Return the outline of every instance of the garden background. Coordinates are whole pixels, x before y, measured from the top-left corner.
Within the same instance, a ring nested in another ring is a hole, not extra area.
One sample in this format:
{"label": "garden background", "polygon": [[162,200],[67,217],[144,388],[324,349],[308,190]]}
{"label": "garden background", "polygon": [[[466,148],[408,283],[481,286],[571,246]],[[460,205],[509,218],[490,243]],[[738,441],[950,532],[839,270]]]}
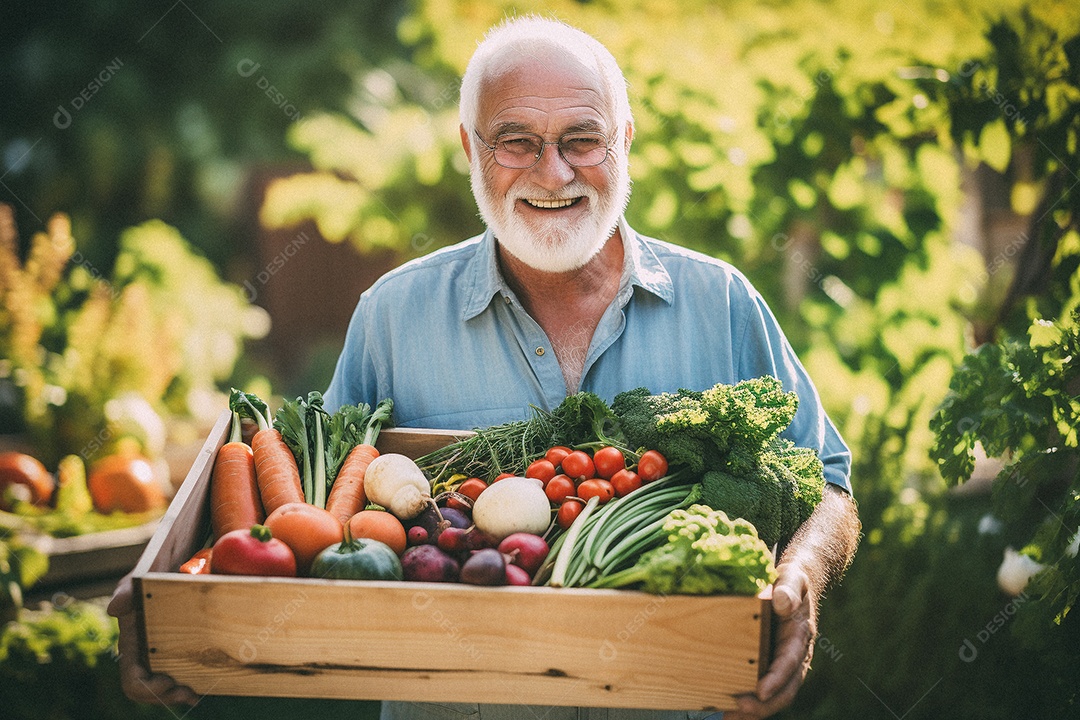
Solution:
{"label": "garden background", "polygon": [[[61,243],[69,217],[73,245],[55,291],[23,307],[10,286],[0,286],[0,431],[31,437],[44,457],[79,451],[107,422],[108,401],[136,395],[164,421],[166,444],[193,442],[230,384],[279,397],[325,388],[356,298],[381,271],[480,231],[457,133],[458,80],[477,39],[504,15],[539,12],[581,26],[607,45],[626,71],[635,121],[629,222],[639,231],[731,261],[760,289],[778,316],[854,453],[853,483],[865,533],[854,565],[825,601],[813,669],[788,718],[1077,718],[1079,625],[1071,609],[1080,588],[1076,546],[1080,512],[1077,458],[1080,267],[1080,5],[1063,2],[822,2],[375,2],[157,2],[141,5],[103,0],[73,5],[45,2],[4,10],[0,29],[0,202],[7,204],[0,237],[31,263],[35,233]],[[116,631],[100,606],[57,591],[16,609],[42,567],[17,534],[3,530],[0,560],[11,618],[0,639],[0,706],[26,718],[171,717],[168,709],[132,706],[119,694],[112,648]],[[92,305],[104,313],[83,366],[73,367],[68,348],[87,340]],[[1007,553],[1033,581],[1011,586],[996,577]]]}

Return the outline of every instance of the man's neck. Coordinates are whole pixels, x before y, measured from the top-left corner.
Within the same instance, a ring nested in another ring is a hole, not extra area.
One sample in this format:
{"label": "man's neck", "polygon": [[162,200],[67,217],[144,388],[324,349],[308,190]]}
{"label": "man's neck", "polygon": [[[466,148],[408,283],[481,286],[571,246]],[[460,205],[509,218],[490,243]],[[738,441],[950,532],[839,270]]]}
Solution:
{"label": "man's neck", "polygon": [[564,376],[568,392],[577,392],[586,357],[593,335],[602,315],[617,295],[623,268],[624,248],[620,232],[617,228],[598,253],[582,267],[568,272],[549,272],[530,267],[508,253],[500,245],[498,253],[500,268],[508,284],[518,297],[524,308],[545,332],[550,340]]}

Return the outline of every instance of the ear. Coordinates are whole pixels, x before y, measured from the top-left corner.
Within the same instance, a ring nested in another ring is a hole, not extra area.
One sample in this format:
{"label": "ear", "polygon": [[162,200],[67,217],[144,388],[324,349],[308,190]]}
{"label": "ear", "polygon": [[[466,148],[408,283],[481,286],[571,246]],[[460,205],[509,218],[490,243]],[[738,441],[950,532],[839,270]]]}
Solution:
{"label": "ear", "polygon": [[459,130],[461,141],[467,158],[471,163],[471,144],[469,134],[463,125],[459,125]]}
{"label": "ear", "polygon": [[628,157],[634,132],[634,126],[632,122],[628,121],[626,124],[624,150]]}

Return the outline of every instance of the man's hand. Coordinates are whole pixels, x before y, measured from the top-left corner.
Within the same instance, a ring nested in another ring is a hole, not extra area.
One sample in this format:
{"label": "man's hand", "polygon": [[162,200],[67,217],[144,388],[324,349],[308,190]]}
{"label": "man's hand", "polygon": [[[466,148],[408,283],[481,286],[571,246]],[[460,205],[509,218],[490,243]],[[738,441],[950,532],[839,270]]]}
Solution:
{"label": "man's hand", "polygon": [[812,658],[817,625],[817,602],[806,574],[793,563],[783,563],[777,567],[778,577],[773,589],[772,609],[776,620],[776,639],[774,655],[768,671],[759,681],[754,694],[737,697],[738,711],[724,713],[725,720],[748,720],[767,717],[791,704],[809,669]]}
{"label": "man's hand", "polygon": [[109,614],[117,618],[119,627],[118,660],[122,687],[126,696],[136,702],[170,705],[196,705],[200,699],[189,687],[179,685],[166,675],[152,674],[147,667],[142,665],[136,617],[133,604],[133,587],[130,575],[123,578],[114,593],[107,609]]}
{"label": "man's hand", "polygon": [[768,670],[758,683],[754,693],[736,697],[738,710],[724,713],[724,720],[756,720],[772,715],[792,703],[809,670],[817,634],[818,602],[830,582],[840,577],[854,556],[861,527],[854,501],[842,490],[827,484],[822,501],[792,539],[777,565],[777,579],[774,584],[772,603],[775,637],[773,658]]}

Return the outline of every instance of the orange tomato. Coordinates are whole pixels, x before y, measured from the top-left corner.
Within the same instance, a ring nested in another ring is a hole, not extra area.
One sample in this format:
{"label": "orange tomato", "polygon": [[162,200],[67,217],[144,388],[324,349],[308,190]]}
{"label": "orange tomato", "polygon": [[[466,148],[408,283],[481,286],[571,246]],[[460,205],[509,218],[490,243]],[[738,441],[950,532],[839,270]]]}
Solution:
{"label": "orange tomato", "polygon": [[391,512],[376,510],[360,510],[349,519],[348,528],[352,538],[363,538],[381,541],[387,545],[399,555],[405,551],[407,537],[405,529],[401,522]]}
{"label": "orange tomato", "polygon": [[299,574],[306,574],[314,558],[323,550],[332,545],[342,542],[344,535],[343,525],[333,514],[322,508],[303,502],[291,502],[280,506],[269,515],[263,524],[270,529],[273,536],[288,545],[296,557]]}

